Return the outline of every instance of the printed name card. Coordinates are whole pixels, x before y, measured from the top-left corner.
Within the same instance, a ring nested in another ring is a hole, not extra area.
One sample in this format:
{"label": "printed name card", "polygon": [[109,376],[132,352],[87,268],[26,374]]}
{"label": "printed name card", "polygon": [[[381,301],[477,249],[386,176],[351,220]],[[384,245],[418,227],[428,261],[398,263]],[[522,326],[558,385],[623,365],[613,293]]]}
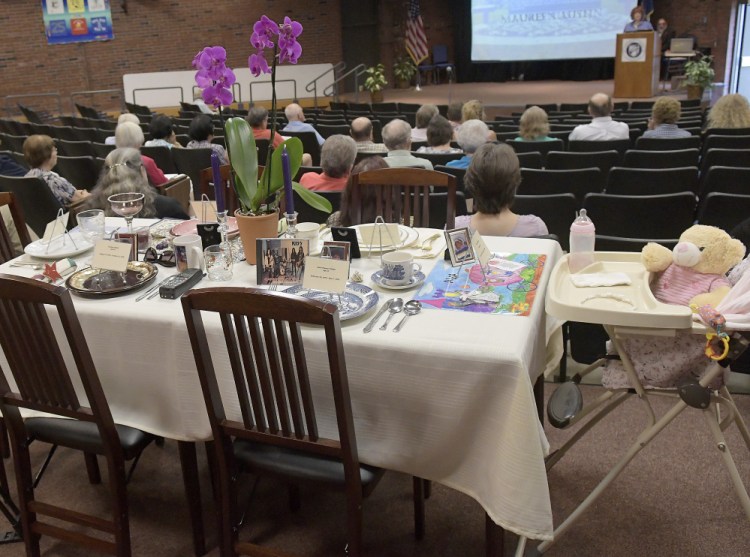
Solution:
{"label": "printed name card", "polygon": [[42,239],[44,242],[48,243],[56,236],[64,234],[66,230],[69,217],[69,213],[67,212],[60,215],[55,219],[47,224]]}
{"label": "printed name card", "polygon": [[359,232],[362,237],[362,242],[367,245],[376,246],[390,246],[400,244],[400,238],[398,224],[392,223],[384,224],[363,225],[359,227]]}
{"label": "printed name card", "polygon": [[349,274],[349,268],[350,264],[349,260],[341,260],[308,256],[305,260],[305,270],[302,285],[305,289],[336,293],[342,293],[345,289]]}
{"label": "printed name card", "polygon": [[192,211],[199,221],[206,222],[216,222],[218,219],[216,213],[216,201],[191,201],[190,204]]}
{"label": "printed name card", "polygon": [[482,268],[486,267],[492,257],[492,254],[481,236],[477,231],[473,235],[471,240],[474,253]]}
{"label": "printed name card", "polygon": [[126,272],[131,250],[131,243],[117,242],[102,240],[95,243],[93,256],[91,262],[91,267],[99,269],[109,270],[119,272]]}

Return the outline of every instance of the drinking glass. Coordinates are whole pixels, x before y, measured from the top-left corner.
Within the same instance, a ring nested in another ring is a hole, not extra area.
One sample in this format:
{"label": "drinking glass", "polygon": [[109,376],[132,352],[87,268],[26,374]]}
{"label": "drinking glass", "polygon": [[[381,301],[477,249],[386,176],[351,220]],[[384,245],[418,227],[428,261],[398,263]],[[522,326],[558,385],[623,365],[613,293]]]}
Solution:
{"label": "drinking glass", "polygon": [[220,245],[212,245],[207,247],[204,251],[204,259],[207,273],[210,280],[219,281],[226,281],[232,279],[232,272],[233,262],[231,250],[226,242]]}
{"label": "drinking glass", "polygon": [[84,238],[93,243],[104,238],[105,234],[105,218],[104,211],[100,209],[93,209],[80,212],[76,216],[79,228]]}
{"label": "drinking glass", "polygon": [[113,212],[125,218],[127,224],[129,236],[133,237],[132,219],[143,209],[144,198],[144,194],[132,192],[117,194],[107,197]]}

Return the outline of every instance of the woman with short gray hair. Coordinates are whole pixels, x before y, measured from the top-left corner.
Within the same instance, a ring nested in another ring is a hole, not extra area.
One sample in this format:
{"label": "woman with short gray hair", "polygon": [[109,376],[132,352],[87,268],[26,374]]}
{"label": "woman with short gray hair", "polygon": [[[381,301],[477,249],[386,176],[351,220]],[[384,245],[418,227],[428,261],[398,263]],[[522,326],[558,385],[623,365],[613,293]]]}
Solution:
{"label": "woman with short gray hair", "polygon": [[321,161],[322,173],[308,172],[301,177],[300,183],[303,187],[315,191],[343,191],[346,186],[347,180],[353,166],[357,151],[356,142],[351,137],[337,134],[329,137],[325,140],[321,152]]}
{"label": "woman with short gray hair", "polygon": [[[145,139],[144,134],[140,126],[132,122],[124,122],[117,125],[115,132],[115,144],[118,149],[123,148],[131,148],[139,150],[143,144]],[[152,158],[142,155],[142,161],[146,171],[149,183],[153,186],[159,186],[168,182],[168,179]]]}
{"label": "woman with short gray hair", "polygon": [[466,154],[465,156],[460,159],[449,161],[446,166],[457,168],[468,168],[473,155],[477,149],[489,141],[491,132],[486,124],[480,120],[472,119],[474,120],[468,120],[462,124],[458,132],[457,140],[460,146]]}

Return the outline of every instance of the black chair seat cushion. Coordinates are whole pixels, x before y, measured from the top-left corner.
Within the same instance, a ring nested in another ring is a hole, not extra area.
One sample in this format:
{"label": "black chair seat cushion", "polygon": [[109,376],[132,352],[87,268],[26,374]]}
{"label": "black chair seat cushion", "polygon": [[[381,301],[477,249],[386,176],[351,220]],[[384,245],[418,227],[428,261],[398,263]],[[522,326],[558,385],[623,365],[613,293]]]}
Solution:
{"label": "black chair seat cushion", "polygon": [[[25,421],[27,432],[32,439],[80,450],[85,452],[103,455],[104,451],[100,435],[95,423],[61,418],[30,418]],[[156,437],[152,435],[131,427],[115,424],[122,446],[125,460],[132,460]]]}
{"label": "black chair seat cushion", "polygon": [[[234,442],[234,454],[240,464],[250,472],[261,473],[307,482],[323,483],[336,486],[341,490],[345,490],[345,479],[343,462],[337,459],[275,446],[240,439]],[[360,464],[360,476],[364,491],[367,491],[367,486],[374,486],[384,473],[383,469],[368,465]]]}

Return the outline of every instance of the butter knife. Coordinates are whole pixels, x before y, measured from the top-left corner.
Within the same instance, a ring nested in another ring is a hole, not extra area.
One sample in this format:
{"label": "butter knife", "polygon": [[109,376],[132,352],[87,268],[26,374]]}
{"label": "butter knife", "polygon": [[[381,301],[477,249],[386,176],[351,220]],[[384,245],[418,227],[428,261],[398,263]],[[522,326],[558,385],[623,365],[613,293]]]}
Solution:
{"label": "butter knife", "polygon": [[377,322],[379,318],[383,315],[385,311],[389,309],[392,300],[387,300],[380,309],[372,319],[363,330],[364,333],[367,333],[371,331]]}

